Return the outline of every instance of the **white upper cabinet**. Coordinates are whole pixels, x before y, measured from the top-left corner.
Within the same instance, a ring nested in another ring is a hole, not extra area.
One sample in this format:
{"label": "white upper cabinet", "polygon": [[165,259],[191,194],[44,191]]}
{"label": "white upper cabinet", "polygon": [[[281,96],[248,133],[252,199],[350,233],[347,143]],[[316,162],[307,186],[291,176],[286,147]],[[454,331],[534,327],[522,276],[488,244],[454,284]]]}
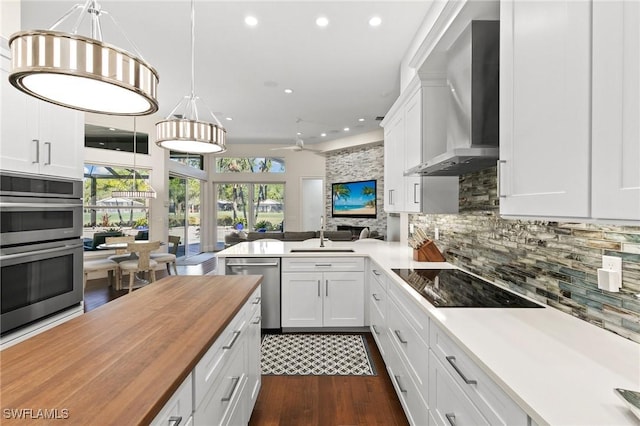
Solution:
{"label": "white upper cabinet", "polygon": [[593,2],[593,69],[592,174],[592,217],[606,219],[640,220],[640,3],[636,1],[606,1],[598,0]]}
{"label": "white upper cabinet", "polygon": [[81,179],[83,175],[84,123],[84,114],[73,110],[42,101],[22,93],[13,87],[8,81],[8,75],[10,71],[10,61],[9,54],[3,48],[1,58],[1,77],[0,138],[0,169],[5,170]]}
{"label": "white upper cabinet", "polygon": [[590,196],[590,130],[591,4],[587,1],[510,1],[501,1],[500,68],[500,152],[499,175],[500,211],[503,215],[588,217]]}
{"label": "white upper cabinet", "polygon": [[384,198],[384,207],[386,212],[399,212],[403,211],[404,203],[403,173],[404,161],[404,115],[398,115],[391,120],[384,130],[384,176],[385,180],[384,185],[385,189]]}

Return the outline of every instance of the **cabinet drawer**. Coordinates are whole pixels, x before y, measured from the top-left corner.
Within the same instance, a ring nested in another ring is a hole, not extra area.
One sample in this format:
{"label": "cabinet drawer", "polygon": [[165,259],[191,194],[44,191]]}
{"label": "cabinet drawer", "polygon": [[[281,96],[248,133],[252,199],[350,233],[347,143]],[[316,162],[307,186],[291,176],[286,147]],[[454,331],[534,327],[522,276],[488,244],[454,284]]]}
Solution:
{"label": "cabinet drawer", "polygon": [[[428,411],[428,405],[421,395],[411,376],[403,362],[400,355],[394,345],[390,343],[388,352],[389,354],[388,360],[385,360],[387,364],[387,368],[393,385],[400,400],[410,425],[421,426],[429,424]],[[391,334],[387,338],[392,339]]]}
{"label": "cabinet drawer", "polygon": [[177,390],[150,424],[152,426],[166,426],[171,425],[170,421],[177,422],[180,418],[180,424],[185,424],[192,414],[193,410],[193,385],[192,374],[189,374]]}
{"label": "cabinet drawer", "polygon": [[429,404],[430,410],[430,416],[436,425],[449,426],[480,425],[488,425],[490,424],[482,415],[458,385],[445,368],[431,352],[429,353],[430,375]]}
{"label": "cabinet drawer", "polygon": [[391,341],[392,340],[416,385],[425,401],[428,401],[428,375],[429,371],[428,366],[428,346],[421,338],[409,319],[403,315],[401,308],[393,301],[388,304],[388,328]]}
{"label": "cabinet drawer", "polygon": [[[370,310],[377,309],[384,320],[387,314],[387,300],[388,298],[386,288],[386,277],[380,272],[376,272],[381,275],[376,275],[374,268],[370,272],[369,302]],[[369,315],[373,315],[371,311]]]}
{"label": "cabinet drawer", "polygon": [[370,313],[370,329],[373,336],[375,340],[379,350],[382,356],[385,361],[387,360],[387,353],[389,344],[388,337],[386,329],[386,321],[376,306],[371,306]]}
{"label": "cabinet drawer", "polygon": [[215,342],[198,363],[194,370],[194,406],[198,407],[206,394],[210,391],[221,372],[230,361],[232,359],[239,358],[235,355],[238,347],[243,340],[241,335],[245,332],[247,320],[247,314],[252,304],[248,302],[219,336]]}
{"label": "cabinet drawer", "polygon": [[458,345],[435,324],[431,324],[430,347],[434,354],[459,386],[488,421],[493,425],[527,425],[527,416],[513,400],[494,382],[482,370]]}
{"label": "cabinet drawer", "polygon": [[429,346],[429,318],[428,316],[416,302],[411,300],[409,295],[404,294],[404,290],[394,283],[390,283],[389,288],[389,296],[414,328],[419,336],[427,347]]}
{"label": "cabinet drawer", "polygon": [[323,257],[287,258],[282,258],[282,271],[292,272],[303,271],[317,272],[332,271],[364,271],[364,258],[360,257],[343,257]]}

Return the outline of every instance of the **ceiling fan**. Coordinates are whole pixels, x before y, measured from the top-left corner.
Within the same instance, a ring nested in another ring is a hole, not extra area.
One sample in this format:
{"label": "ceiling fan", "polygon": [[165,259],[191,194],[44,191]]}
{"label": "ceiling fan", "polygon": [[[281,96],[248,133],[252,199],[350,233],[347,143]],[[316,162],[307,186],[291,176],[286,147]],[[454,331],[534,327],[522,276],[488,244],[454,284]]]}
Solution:
{"label": "ceiling fan", "polygon": [[[300,137],[300,133],[298,130],[295,140],[295,144],[293,145],[282,147],[272,148],[272,150],[289,150],[297,152],[304,151],[312,152],[320,154],[322,151],[311,148],[309,148],[304,145],[304,141]],[[296,121],[297,126],[299,131],[299,123],[303,120],[299,117]]]}

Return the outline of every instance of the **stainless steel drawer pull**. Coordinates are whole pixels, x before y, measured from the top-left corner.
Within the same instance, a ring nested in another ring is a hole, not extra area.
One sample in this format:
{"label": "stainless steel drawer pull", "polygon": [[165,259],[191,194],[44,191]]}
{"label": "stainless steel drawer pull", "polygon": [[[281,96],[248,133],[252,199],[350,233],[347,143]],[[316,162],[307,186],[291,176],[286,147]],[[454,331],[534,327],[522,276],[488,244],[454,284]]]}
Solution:
{"label": "stainless steel drawer pull", "polygon": [[321,297],[321,287],[320,289],[321,284],[321,280],[319,280],[317,281],[318,297]]}
{"label": "stainless steel drawer pull", "polygon": [[379,276],[382,274],[376,270],[372,270],[372,273],[377,276]]}
{"label": "stainless steel drawer pull", "polygon": [[372,296],[375,301],[381,301],[381,299],[376,295],[378,294],[373,293]]}
{"label": "stainless steel drawer pull", "polygon": [[403,339],[400,333],[400,330],[394,330],[394,332],[396,335],[398,339],[401,343],[405,344],[409,343],[407,341]]}
{"label": "stainless steel drawer pull", "polygon": [[394,375],[396,382],[401,393],[407,393],[407,390],[403,388],[402,384],[401,386],[400,377],[398,375]]}
{"label": "stainless steel drawer pull", "polygon": [[223,349],[231,349],[235,343],[237,339],[241,333],[240,331],[234,331],[234,335],[229,345],[225,346],[223,346]]}
{"label": "stainless steel drawer pull", "polygon": [[371,325],[372,328],[375,334],[378,335],[380,334],[375,325]]}
{"label": "stainless steel drawer pull", "polygon": [[34,139],[31,141],[36,143],[36,156],[35,161],[32,161],[32,164],[36,164],[39,163],[40,159],[40,152],[39,141],[40,140]]}
{"label": "stainless steel drawer pull", "polygon": [[222,398],[221,397],[221,402],[226,402],[230,401],[240,380],[240,377],[232,377],[232,379],[231,379],[233,383],[232,387],[227,395]]}
{"label": "stainless steel drawer pull", "polygon": [[333,265],[330,263],[315,263],[315,266],[318,267],[330,267]]}
{"label": "stainless steel drawer pull", "polygon": [[257,319],[251,324],[259,324],[261,321],[261,317],[257,317]]}
{"label": "stainless steel drawer pull", "polygon": [[251,303],[255,305],[260,303],[261,299],[261,297],[256,297],[256,299]]}
{"label": "stainless steel drawer pull", "polygon": [[455,418],[455,414],[453,413],[447,413],[449,414],[445,414],[445,416],[449,422],[451,426],[456,426]]}
{"label": "stainless steel drawer pull", "polygon": [[327,296],[328,298],[328,280],[326,280],[325,285],[326,298]]}
{"label": "stainless steel drawer pull", "polygon": [[505,163],[507,162],[504,160],[498,160],[497,165],[497,191],[499,198],[506,198],[507,195],[503,192],[504,186],[502,182],[502,180],[504,173],[502,170]]}
{"label": "stainless steel drawer pull", "polygon": [[182,416],[171,416],[168,420],[168,425],[171,426],[177,426],[181,423],[182,419]]}
{"label": "stainless steel drawer pull", "polygon": [[44,163],[44,165],[51,165],[51,142],[45,142],[44,145],[46,145],[48,150],[48,157],[47,162]]}
{"label": "stainless steel drawer pull", "polygon": [[457,366],[455,362],[456,359],[455,356],[446,356],[446,359],[449,363],[465,382],[467,384],[473,384],[477,385],[477,381],[475,380],[469,380],[464,374]]}

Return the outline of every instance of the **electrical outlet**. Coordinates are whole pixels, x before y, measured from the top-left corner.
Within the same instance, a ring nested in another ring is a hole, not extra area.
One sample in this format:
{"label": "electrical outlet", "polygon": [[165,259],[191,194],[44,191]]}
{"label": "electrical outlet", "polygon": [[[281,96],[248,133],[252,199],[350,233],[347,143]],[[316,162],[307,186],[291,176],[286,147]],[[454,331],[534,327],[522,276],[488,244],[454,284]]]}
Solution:
{"label": "electrical outlet", "polygon": [[615,256],[603,256],[602,261],[602,268],[606,270],[615,271],[621,273],[622,271],[622,258]]}
{"label": "electrical outlet", "polygon": [[409,224],[409,228],[410,234],[413,234],[414,232],[414,224]]}
{"label": "electrical outlet", "polygon": [[439,236],[440,236],[439,232],[439,228],[434,228],[434,240],[439,240]]}

